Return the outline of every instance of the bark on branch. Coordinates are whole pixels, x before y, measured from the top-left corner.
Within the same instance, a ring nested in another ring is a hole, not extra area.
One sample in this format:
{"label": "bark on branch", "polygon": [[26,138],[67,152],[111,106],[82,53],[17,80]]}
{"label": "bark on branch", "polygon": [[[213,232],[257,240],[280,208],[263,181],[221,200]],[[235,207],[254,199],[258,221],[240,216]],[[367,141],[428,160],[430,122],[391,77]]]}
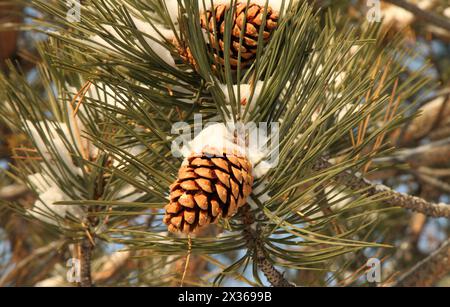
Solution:
{"label": "bark on branch", "polygon": [[410,144],[426,137],[432,133],[441,132],[450,122],[450,89],[445,89],[439,93],[434,98],[423,105],[418,111],[420,112],[418,116],[413,119],[405,126],[404,131],[393,134],[393,142],[403,146]]}
{"label": "bark on branch", "polygon": [[83,287],[91,287],[93,286],[91,273],[91,261],[93,248],[92,244],[88,238],[87,237],[82,240],[81,245],[81,263],[80,282],[80,286]]}
{"label": "bark on branch", "polygon": [[428,144],[413,148],[400,149],[393,156],[376,159],[374,161],[378,163],[384,163],[388,162],[395,163],[408,163],[414,167],[436,165],[446,165],[450,160],[450,137],[432,142]]}
{"label": "bark on branch", "polygon": [[256,231],[251,227],[254,223],[254,216],[250,211],[250,207],[247,205],[241,209],[243,216],[243,220],[245,227],[243,232],[245,237],[246,237],[249,248],[254,250],[253,259],[257,265],[259,269],[263,272],[267,279],[273,287],[295,287],[295,285],[287,280],[282,273],[277,270],[274,266],[267,258],[264,252],[263,244],[260,239]]}
{"label": "bark on branch", "polygon": [[[450,218],[450,205],[443,203],[431,203],[421,198],[401,193],[393,190],[385,185],[372,183],[364,178],[363,178],[361,174],[346,171],[337,175],[334,180],[342,184],[355,191],[364,190],[369,196],[382,195],[386,197],[385,203],[395,207],[400,207],[424,214],[431,217],[443,217]],[[320,159],[314,166],[315,170],[319,171],[331,168],[333,165],[324,159]]]}
{"label": "bark on branch", "polygon": [[7,186],[0,189],[0,200],[9,201],[14,201],[30,192],[30,191],[27,186],[16,184],[12,184],[14,185]]}
{"label": "bark on branch", "polygon": [[13,279],[17,272],[23,268],[28,266],[33,263],[33,261],[42,257],[42,256],[59,249],[63,243],[62,241],[55,241],[46,246],[41,247],[36,249],[29,255],[16,264],[14,268],[6,274],[0,278],[0,287],[5,287],[9,281]]}
{"label": "bark on branch", "polygon": [[402,8],[410,12],[416,16],[416,17],[424,20],[430,24],[434,25],[447,30],[450,31],[450,22],[444,17],[440,15],[436,14],[432,12],[422,10],[417,6],[413,4],[403,0],[384,0],[384,1],[392,4]]}
{"label": "bark on branch", "polygon": [[426,258],[418,263],[406,273],[399,277],[394,286],[401,287],[429,287],[434,285],[447,275],[450,273],[450,239],[448,239],[441,247]]}

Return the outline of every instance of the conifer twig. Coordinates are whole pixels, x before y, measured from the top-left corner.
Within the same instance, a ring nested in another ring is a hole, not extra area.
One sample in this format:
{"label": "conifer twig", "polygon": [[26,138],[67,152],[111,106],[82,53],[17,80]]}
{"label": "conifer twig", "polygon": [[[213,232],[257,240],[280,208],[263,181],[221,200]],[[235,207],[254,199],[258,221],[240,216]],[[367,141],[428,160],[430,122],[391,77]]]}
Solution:
{"label": "conifer twig", "polygon": [[[353,173],[346,171],[335,176],[334,180],[342,184],[355,191],[364,190],[369,196],[382,195],[386,196],[385,202],[392,206],[408,209],[424,214],[431,217],[443,217],[450,218],[450,205],[443,203],[435,203],[429,202],[419,197],[404,194],[393,190],[385,185],[372,183],[364,178],[360,173]],[[315,164],[314,169],[318,171],[328,169],[333,165],[324,159],[321,159]]]}
{"label": "conifer twig", "polygon": [[44,255],[53,251],[59,249],[63,242],[61,241],[56,241],[47,245],[36,249],[29,255],[23,259],[20,260],[20,262],[16,263],[15,267],[5,275],[1,276],[0,281],[0,287],[4,287],[9,280],[11,280],[16,273],[17,272],[28,265],[33,261]]}
{"label": "conifer twig", "polygon": [[185,264],[181,280],[180,285],[180,287],[183,287],[187,272],[189,267],[191,254],[192,252],[192,240],[190,235],[188,235],[188,253],[186,257]]}
{"label": "conifer twig", "polygon": [[407,162],[411,164],[417,165],[421,165],[425,164],[427,165],[444,164],[449,161],[450,145],[450,137],[446,137],[446,138],[413,148],[407,148],[398,150],[395,155],[386,157],[378,158],[374,160],[377,163],[384,163],[388,162],[393,163],[403,163]]}
{"label": "conifer twig", "polygon": [[0,200],[11,201],[13,201],[31,192],[27,186],[18,184],[13,184],[11,185],[0,188]]}
{"label": "conifer twig", "polygon": [[253,258],[259,269],[263,272],[267,279],[273,287],[295,287],[295,285],[287,280],[284,276],[284,274],[280,273],[268,259],[265,255],[263,246],[259,237],[256,231],[252,228],[252,224],[254,224],[254,217],[250,211],[250,207],[247,205],[241,209],[243,216],[243,220],[245,227],[243,232],[246,239],[249,249],[254,249]]}
{"label": "conifer twig", "polygon": [[402,8],[408,11],[413,14],[418,18],[420,18],[431,24],[450,31],[450,22],[444,17],[435,13],[427,11],[421,9],[417,6],[413,4],[403,0],[383,0],[386,2],[390,3],[394,5]]}
{"label": "conifer twig", "polygon": [[408,287],[416,286],[417,287],[429,287],[434,285],[443,278],[450,272],[450,238],[442,244],[442,246],[427,257],[418,263],[408,271],[399,277],[393,286]]}
{"label": "conifer twig", "polygon": [[118,251],[103,257],[102,256],[103,264],[98,271],[92,273],[93,284],[96,284],[106,282],[111,285],[111,280],[122,273],[135,265],[132,261],[132,252],[128,251]]}
{"label": "conifer twig", "polygon": [[91,287],[93,286],[92,282],[91,271],[91,261],[93,246],[89,239],[89,238],[86,237],[82,240],[81,245],[81,263],[80,282],[80,286],[83,287]]}

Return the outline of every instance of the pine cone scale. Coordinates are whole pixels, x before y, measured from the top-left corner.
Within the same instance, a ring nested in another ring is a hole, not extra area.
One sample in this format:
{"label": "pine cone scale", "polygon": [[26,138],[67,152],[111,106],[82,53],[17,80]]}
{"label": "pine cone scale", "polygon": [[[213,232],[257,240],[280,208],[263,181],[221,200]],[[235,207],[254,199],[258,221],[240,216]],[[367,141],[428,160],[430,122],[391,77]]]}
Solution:
{"label": "pine cone scale", "polygon": [[207,210],[208,208],[208,198],[205,194],[199,193],[194,196],[197,206],[198,206],[203,210]]}

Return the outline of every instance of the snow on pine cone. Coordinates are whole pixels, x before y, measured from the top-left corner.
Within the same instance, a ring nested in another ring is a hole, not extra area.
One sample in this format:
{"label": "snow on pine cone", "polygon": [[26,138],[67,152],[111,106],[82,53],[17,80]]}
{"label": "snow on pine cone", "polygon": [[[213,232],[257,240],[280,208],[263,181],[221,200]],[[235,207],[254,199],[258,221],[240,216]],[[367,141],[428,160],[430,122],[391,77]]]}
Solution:
{"label": "snow on pine cone", "polygon": [[248,197],[251,193],[253,183],[252,166],[246,158],[233,154],[226,154],[219,156],[201,154],[188,157],[179,170],[178,178],[175,183],[170,186],[170,202],[165,208],[164,222],[168,227],[169,231],[176,232],[192,233],[200,227],[213,223],[217,223],[220,217],[229,218],[236,214],[239,208],[246,204]]}
{"label": "snow on pine cone", "polygon": [[[263,24],[265,17],[265,25],[262,33],[263,37],[263,43],[266,44],[270,38],[271,32],[277,27],[278,21],[278,12],[276,12],[269,6],[266,12],[265,5],[250,3],[247,9],[247,1],[236,3],[233,19],[233,27],[231,31],[230,58],[230,64],[232,69],[237,69],[238,63],[239,49],[241,52],[241,67],[244,68],[250,65],[256,57],[260,28]],[[214,52],[216,52],[216,58],[221,64],[225,64],[224,55],[225,44],[224,41],[225,27],[227,23],[226,18],[226,12],[231,9],[229,4],[217,4],[214,9],[214,13],[209,10],[205,13],[201,12],[201,27],[208,31]],[[216,33],[219,43],[220,50],[217,55],[215,37],[214,33]],[[245,27],[242,44],[240,42],[241,30]]]}

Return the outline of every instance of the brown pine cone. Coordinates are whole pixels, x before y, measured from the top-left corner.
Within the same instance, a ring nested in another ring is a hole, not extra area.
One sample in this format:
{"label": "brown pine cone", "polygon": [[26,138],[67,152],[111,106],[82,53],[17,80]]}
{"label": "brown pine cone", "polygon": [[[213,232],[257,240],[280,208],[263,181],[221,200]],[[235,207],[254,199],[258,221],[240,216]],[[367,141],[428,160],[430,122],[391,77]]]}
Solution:
{"label": "brown pine cone", "polygon": [[[242,3],[238,2],[235,9],[235,13],[233,17],[233,25],[230,48],[230,65],[233,70],[237,70],[238,62],[239,50],[241,50],[241,68],[245,68],[251,65],[256,57],[259,33],[262,24],[265,11],[265,7],[254,3],[250,3],[247,11],[247,3]],[[224,37],[226,22],[226,12],[230,9],[230,5],[224,4],[215,5],[214,14],[210,10],[200,13],[202,28],[208,31],[210,39],[207,44],[212,44],[211,48],[215,54],[216,59],[220,64],[225,64],[224,55],[224,47],[225,49]],[[263,34],[263,44],[265,45],[269,41],[271,33],[278,26],[278,14],[268,6]],[[184,62],[188,63],[195,67],[198,67],[189,47],[175,40],[174,39],[173,43]],[[215,43],[214,26],[216,29],[217,37],[219,40],[219,51],[217,51],[217,44]],[[241,30],[244,26],[244,21],[246,22],[242,45],[240,41]],[[216,24],[214,24],[214,17],[215,15]],[[245,15],[247,16],[245,21]]]}
{"label": "brown pine cone", "polygon": [[172,43],[175,47],[178,53],[182,60],[186,63],[188,63],[197,69],[197,64],[194,58],[190,48],[185,44],[182,42],[178,41],[175,37],[172,41]]}
{"label": "brown pine cone", "polygon": [[[262,26],[265,12],[265,6],[252,3],[248,4],[248,10],[246,1],[237,3],[235,9],[235,13],[233,17],[233,27],[231,30],[230,59],[230,65],[233,70],[237,69],[238,63],[239,49],[241,52],[241,68],[245,68],[251,65],[256,57],[260,27]],[[230,5],[224,4],[215,5],[214,13],[209,10],[205,12],[201,12],[201,26],[209,32],[211,48],[215,54],[216,61],[225,64],[224,55],[224,47],[225,49],[224,36],[226,23],[226,12],[230,9]],[[272,31],[278,26],[278,13],[272,10],[269,6],[266,13],[266,18],[263,33],[263,44],[265,45],[269,41]],[[245,29],[242,44],[240,44],[240,40],[241,30],[245,25]],[[214,32],[216,32],[220,50],[217,49]],[[188,57],[188,61],[192,64],[196,62],[193,59]],[[214,24],[214,16],[216,21]]]}
{"label": "brown pine cone", "polygon": [[165,208],[164,222],[168,227],[169,231],[176,232],[192,233],[200,227],[217,222],[220,217],[229,218],[236,214],[237,210],[247,203],[247,198],[251,194],[253,182],[252,169],[248,159],[232,154],[225,154],[221,156],[213,156],[204,154],[190,156],[180,168],[178,178],[170,189],[170,202]]}

